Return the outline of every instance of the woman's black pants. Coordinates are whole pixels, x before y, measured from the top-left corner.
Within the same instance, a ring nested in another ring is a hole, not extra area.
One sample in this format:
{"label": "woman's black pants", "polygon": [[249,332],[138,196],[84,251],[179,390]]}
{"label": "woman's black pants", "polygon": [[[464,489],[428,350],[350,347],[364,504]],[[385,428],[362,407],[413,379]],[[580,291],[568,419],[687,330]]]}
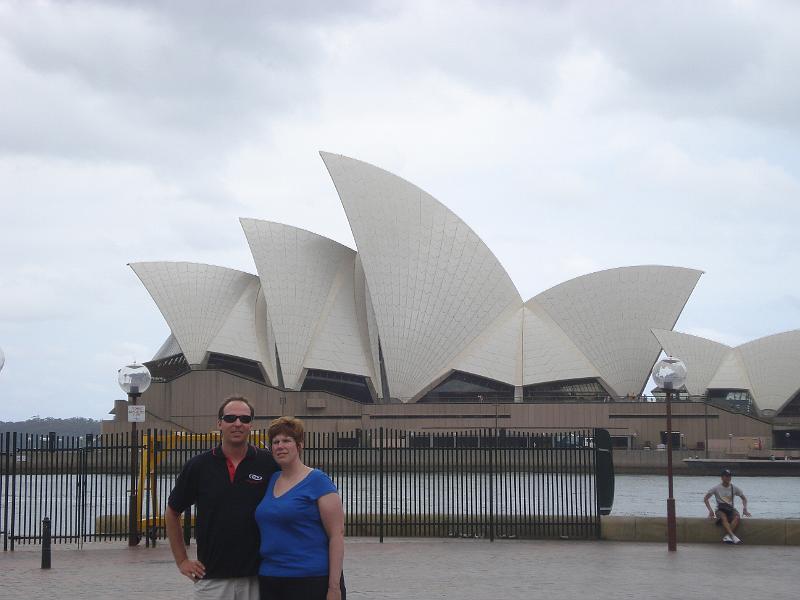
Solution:
{"label": "woman's black pants", "polygon": [[[328,577],[275,577],[259,576],[259,586],[260,600],[326,600],[328,588]],[[341,600],[346,600],[346,592],[343,574],[340,580]]]}

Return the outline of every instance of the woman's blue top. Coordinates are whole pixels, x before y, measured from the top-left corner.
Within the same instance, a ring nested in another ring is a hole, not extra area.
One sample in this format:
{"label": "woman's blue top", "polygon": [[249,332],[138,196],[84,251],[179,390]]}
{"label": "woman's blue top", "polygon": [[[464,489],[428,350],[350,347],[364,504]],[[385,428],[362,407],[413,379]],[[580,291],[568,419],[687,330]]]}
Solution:
{"label": "woman's blue top", "polygon": [[326,474],[314,468],[305,478],[277,499],[274,495],[274,486],[281,472],[274,473],[270,480],[264,497],[256,509],[255,516],[261,535],[260,554],[262,560],[259,571],[261,576],[291,577],[327,576],[329,571],[328,550],[329,540],[322,523],[317,500],[324,495],[337,492],[336,486]]}

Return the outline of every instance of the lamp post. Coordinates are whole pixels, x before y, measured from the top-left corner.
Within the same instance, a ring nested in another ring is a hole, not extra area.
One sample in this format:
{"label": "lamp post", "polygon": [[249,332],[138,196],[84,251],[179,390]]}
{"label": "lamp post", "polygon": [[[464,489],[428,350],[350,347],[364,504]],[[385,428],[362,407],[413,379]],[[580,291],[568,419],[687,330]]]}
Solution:
{"label": "lamp post", "polygon": [[146,366],[135,363],[126,366],[118,370],[118,382],[121,388],[128,396],[128,419],[131,425],[131,430],[129,443],[130,449],[130,487],[129,510],[129,535],[128,540],[129,546],[135,546],[139,544],[138,497],[137,491],[138,481],[138,445],[137,422],[142,421],[136,410],[131,410],[136,404],[142,393],[147,390],[151,382],[151,375]]}
{"label": "lamp post", "polygon": [[5,361],[5,357],[1,347],[0,349],[0,371],[2,371]]}
{"label": "lamp post", "polygon": [[675,501],[673,496],[672,431],[671,398],[672,392],[679,390],[686,380],[686,368],[684,363],[679,359],[669,356],[657,362],[652,371],[652,377],[656,384],[665,391],[666,399],[667,456],[668,497],[667,502],[667,527],[668,551],[676,551],[676,526]]}
{"label": "lamp post", "polygon": [[709,446],[708,429],[708,397],[706,394],[703,398],[704,408],[704,447],[705,459],[709,458],[709,451],[708,444]]}

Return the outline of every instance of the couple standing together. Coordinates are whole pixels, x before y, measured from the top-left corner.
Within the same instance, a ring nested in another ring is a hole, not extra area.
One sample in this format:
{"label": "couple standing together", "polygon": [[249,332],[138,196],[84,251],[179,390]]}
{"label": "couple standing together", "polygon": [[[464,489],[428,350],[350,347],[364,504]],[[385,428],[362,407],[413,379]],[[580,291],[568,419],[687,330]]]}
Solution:
{"label": "couple standing together", "polygon": [[[270,424],[267,435],[272,453],[258,449],[248,443],[254,411],[248,400],[241,396],[231,396],[224,401],[218,411],[218,425],[221,435],[220,445],[189,460],[183,468],[169,497],[166,518],[167,533],[173,555],[181,573],[195,582],[194,593],[196,599],[266,600],[346,600],[342,569],[344,546],[344,515],[337,489],[326,473],[303,465],[301,457],[304,444],[302,422],[292,417],[281,417]],[[181,530],[180,515],[192,505],[196,505],[197,561],[188,557]]]}

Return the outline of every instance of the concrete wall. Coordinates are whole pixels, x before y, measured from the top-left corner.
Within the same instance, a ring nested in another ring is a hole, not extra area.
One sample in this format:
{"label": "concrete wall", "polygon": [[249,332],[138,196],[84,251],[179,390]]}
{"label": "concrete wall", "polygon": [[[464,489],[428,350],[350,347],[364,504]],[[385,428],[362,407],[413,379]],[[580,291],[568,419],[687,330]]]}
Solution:
{"label": "concrete wall", "polygon": [[[627,517],[607,516],[601,518],[601,539],[612,541],[662,542],[667,543],[666,517]],[[747,545],[800,545],[800,519],[745,519],[741,521],[736,533]],[[677,543],[720,543],[725,531],[708,518],[677,518]]]}
{"label": "concrete wall", "polygon": [[[655,448],[665,427],[665,404],[630,402],[551,404],[489,404],[467,403],[439,404],[385,404],[364,405],[324,392],[283,391],[223,371],[195,370],[166,383],[153,383],[138,402],[147,406],[147,421],[143,427],[209,432],[216,429],[217,410],[223,399],[232,394],[242,394],[253,401],[256,411],[256,428],[266,427],[270,420],[280,415],[292,415],[303,418],[309,431],[350,432],[354,430],[380,427],[420,431],[449,431],[499,427],[519,431],[538,432],[600,427],[608,429],[612,436],[628,437],[636,448],[648,442]],[[702,403],[675,403],[673,407],[673,430],[683,432],[686,447],[695,448],[705,442],[705,428],[707,423],[709,439],[729,439],[728,435],[749,439],[761,437],[768,444],[771,440],[771,425],[763,421],[709,406],[706,414]],[[103,423],[103,432],[129,431],[124,403],[117,403],[114,421]]]}

